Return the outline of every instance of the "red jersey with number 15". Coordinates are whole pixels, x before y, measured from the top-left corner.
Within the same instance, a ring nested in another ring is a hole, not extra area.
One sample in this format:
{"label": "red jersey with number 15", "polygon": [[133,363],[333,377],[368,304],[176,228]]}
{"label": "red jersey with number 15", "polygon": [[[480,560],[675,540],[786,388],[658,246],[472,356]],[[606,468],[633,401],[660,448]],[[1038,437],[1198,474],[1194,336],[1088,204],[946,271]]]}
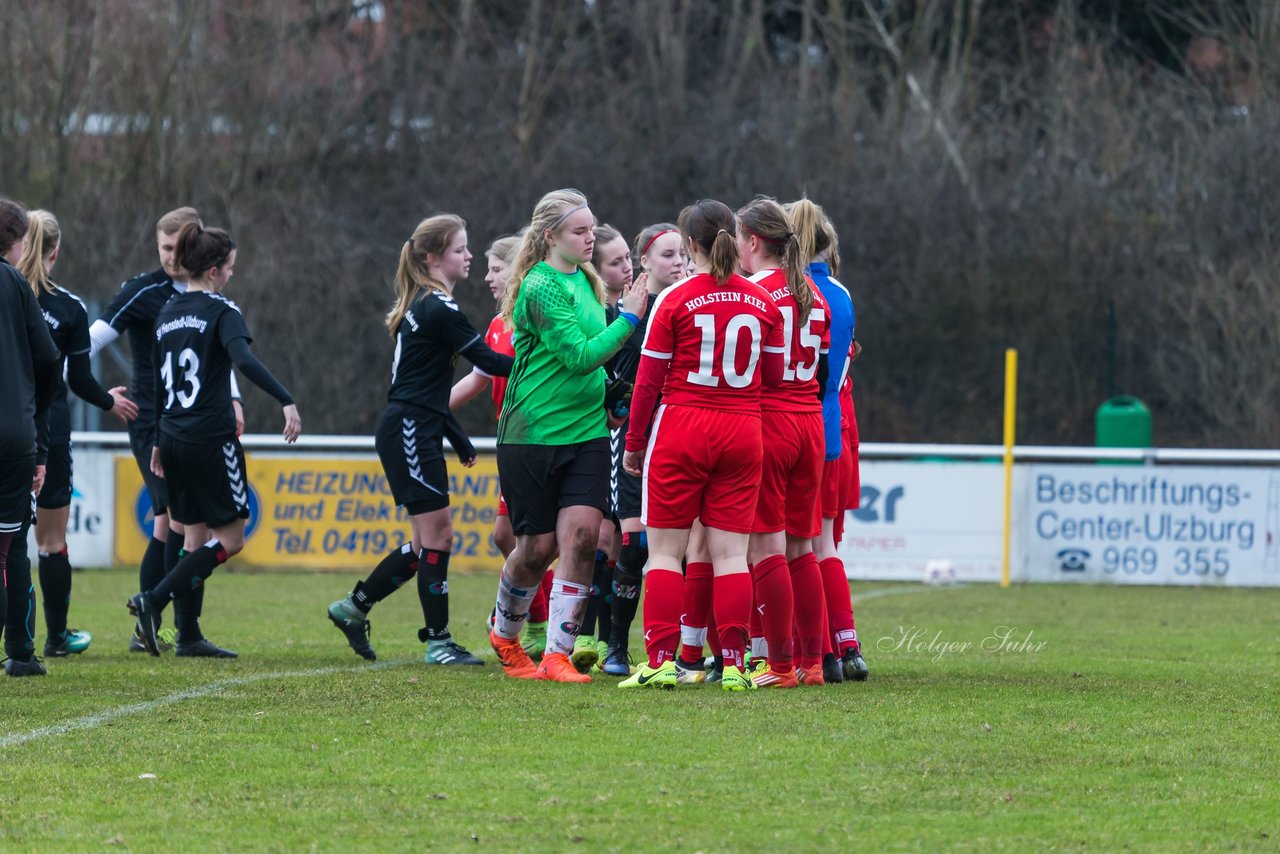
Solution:
{"label": "red jersey with number 15", "polygon": [[768,390],[761,400],[762,408],[772,411],[801,412],[821,412],[817,374],[819,355],[827,353],[830,347],[830,313],[819,289],[809,282],[815,299],[806,323],[799,324],[799,306],[788,286],[785,273],[779,269],[760,271],[751,277],[751,281],[764,288],[781,313],[783,341],[787,359],[781,384]]}
{"label": "red jersey with number 15", "polygon": [[726,411],[759,413],[762,384],[761,352],[783,353],[782,316],[763,288],[738,275],[731,276],[722,287],[711,274],[701,273],[682,280],[661,293],[653,306],[641,354],[671,362],[661,393],[663,404],[700,406]]}
{"label": "red jersey with number 15", "polygon": [[[500,312],[491,320],[485,335],[485,343],[496,353],[507,355],[514,357],[513,331],[506,324]],[[501,417],[503,402],[508,381],[508,377],[491,376],[491,395],[497,415]],[[476,367],[475,372],[485,376],[490,376]]]}

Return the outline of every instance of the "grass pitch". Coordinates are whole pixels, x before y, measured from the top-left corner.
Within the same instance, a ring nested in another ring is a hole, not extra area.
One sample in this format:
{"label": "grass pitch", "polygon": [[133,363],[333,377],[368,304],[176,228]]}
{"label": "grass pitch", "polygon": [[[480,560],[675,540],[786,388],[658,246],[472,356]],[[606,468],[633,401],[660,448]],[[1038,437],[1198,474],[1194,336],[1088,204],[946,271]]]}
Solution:
{"label": "grass pitch", "polygon": [[586,687],[508,681],[493,663],[482,628],[496,582],[479,576],[452,579],[454,635],[492,662],[486,668],[427,668],[415,637],[422,618],[413,589],[402,591],[374,611],[376,666],[359,661],[323,615],[327,604],[350,588],[355,576],[219,573],[211,581],[203,624],[209,637],[242,653],[238,662],[159,659],[124,652],[131,625],[123,605],[136,583],[135,570],[77,573],[71,623],[95,633],[93,649],[78,658],[50,661],[47,678],[0,679],[0,849],[7,851],[675,850],[1116,850],[1276,849],[1280,838],[1280,591],[1051,586],[934,588],[856,584],[855,614],[872,674],[869,683],[736,694],[685,685],[673,693],[623,692],[607,676]]}

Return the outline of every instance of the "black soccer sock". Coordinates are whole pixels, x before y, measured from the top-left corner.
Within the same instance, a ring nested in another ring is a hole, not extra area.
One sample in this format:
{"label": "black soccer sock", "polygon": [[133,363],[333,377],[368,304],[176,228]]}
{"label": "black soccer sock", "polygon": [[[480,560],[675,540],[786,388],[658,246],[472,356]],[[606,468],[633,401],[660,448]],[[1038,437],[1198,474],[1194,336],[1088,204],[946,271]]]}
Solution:
{"label": "black soccer sock", "polygon": [[612,626],[610,640],[610,646],[627,647],[630,632],[638,607],[641,588],[643,581],[643,570],[648,558],[647,540],[643,532],[637,533],[623,532],[622,537],[622,546],[615,570],[613,584]]}
{"label": "black soccer sock", "polygon": [[72,588],[72,572],[66,548],[53,554],[40,553],[38,557],[38,571],[48,640],[52,642],[61,639],[67,627],[67,618]]}
{"label": "black soccer sock", "polygon": [[[177,632],[177,642],[184,645],[200,642],[204,637],[198,621],[202,611],[205,587],[202,583],[193,589],[183,592],[174,592],[174,622]],[[183,549],[182,556],[187,554]]]}
{"label": "black soccer sock", "polygon": [[608,642],[612,626],[612,606],[615,595],[612,589],[615,567],[615,562],[610,559],[606,564],[600,587],[600,608],[597,626],[597,640],[601,642]]}
{"label": "black soccer sock", "polygon": [[171,573],[181,558],[186,554],[184,547],[185,534],[169,529],[168,538],[164,544],[163,565],[165,574]]}
{"label": "black soccer sock", "polygon": [[139,590],[150,590],[161,581],[166,573],[165,555],[167,543],[152,536],[148,543],[139,568]]}
{"label": "black soccer sock", "polygon": [[419,556],[413,552],[412,543],[406,542],[402,546],[386,555],[365,580],[357,584],[352,594],[352,599],[357,608],[367,614],[374,605],[393,593],[414,577],[418,570]]}
{"label": "black soccer sock", "polygon": [[[14,534],[7,532],[0,534],[0,616],[7,615],[7,569],[8,555],[11,543],[14,538]],[[0,635],[8,634],[3,629],[3,620],[0,620]]]}
{"label": "black soccer sock", "polygon": [[603,594],[604,575],[608,560],[608,554],[598,549],[595,553],[592,582],[588,596],[584,617],[579,629],[578,637],[592,637],[595,633],[597,620],[600,610],[600,605]]}
{"label": "black soccer sock", "polygon": [[163,581],[146,594],[153,605],[159,607],[177,594],[189,592],[202,585],[217,567],[228,559],[228,555],[217,540],[211,540],[203,546],[185,555]]}
{"label": "black soccer sock", "polygon": [[7,656],[16,660],[28,661],[34,654],[35,610],[33,606],[34,590],[31,582],[30,563],[26,550],[25,530],[21,536],[21,543],[16,536],[11,547],[5,572],[8,598],[6,611],[4,649]]}
{"label": "black soccer sock", "polygon": [[447,640],[451,638],[448,626],[449,616],[447,570],[450,556],[450,552],[431,549],[423,549],[420,554],[419,565],[417,576],[417,586],[426,626],[419,634],[420,640]]}

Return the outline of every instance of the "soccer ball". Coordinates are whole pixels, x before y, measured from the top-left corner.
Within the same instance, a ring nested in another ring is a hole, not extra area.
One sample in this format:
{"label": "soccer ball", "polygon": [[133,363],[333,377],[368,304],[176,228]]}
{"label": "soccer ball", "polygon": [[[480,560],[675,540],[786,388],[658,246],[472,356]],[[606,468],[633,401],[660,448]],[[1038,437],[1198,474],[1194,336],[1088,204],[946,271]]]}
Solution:
{"label": "soccer ball", "polygon": [[955,583],[956,579],[955,568],[949,560],[930,560],[925,565],[923,581],[926,585],[935,586],[946,586]]}

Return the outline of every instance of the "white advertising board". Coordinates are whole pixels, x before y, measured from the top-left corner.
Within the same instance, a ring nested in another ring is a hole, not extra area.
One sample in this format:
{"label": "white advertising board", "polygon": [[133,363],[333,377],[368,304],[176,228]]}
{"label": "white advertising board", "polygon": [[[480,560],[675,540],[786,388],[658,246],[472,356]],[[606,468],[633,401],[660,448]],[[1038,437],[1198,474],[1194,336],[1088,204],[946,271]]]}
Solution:
{"label": "white advertising board", "polygon": [[1014,524],[1015,580],[1170,585],[1243,586],[1280,586],[1276,536],[1280,531],[1280,472],[1270,469],[1234,467],[1139,467],[1092,465],[1023,465],[1019,471],[1019,497]]}
{"label": "white advertising board", "polygon": [[[75,447],[73,451],[73,492],[67,527],[67,544],[69,560],[74,568],[111,566],[113,562],[114,514],[114,452],[108,449]],[[29,554],[32,562],[34,577],[37,551],[34,527],[28,537]]]}
{"label": "white advertising board", "polygon": [[956,581],[994,581],[1000,578],[1003,514],[1003,468],[996,463],[886,462],[867,461],[861,464],[861,508],[846,513],[844,538],[839,548],[848,575],[853,579],[921,581],[928,561],[948,561],[954,569]]}

